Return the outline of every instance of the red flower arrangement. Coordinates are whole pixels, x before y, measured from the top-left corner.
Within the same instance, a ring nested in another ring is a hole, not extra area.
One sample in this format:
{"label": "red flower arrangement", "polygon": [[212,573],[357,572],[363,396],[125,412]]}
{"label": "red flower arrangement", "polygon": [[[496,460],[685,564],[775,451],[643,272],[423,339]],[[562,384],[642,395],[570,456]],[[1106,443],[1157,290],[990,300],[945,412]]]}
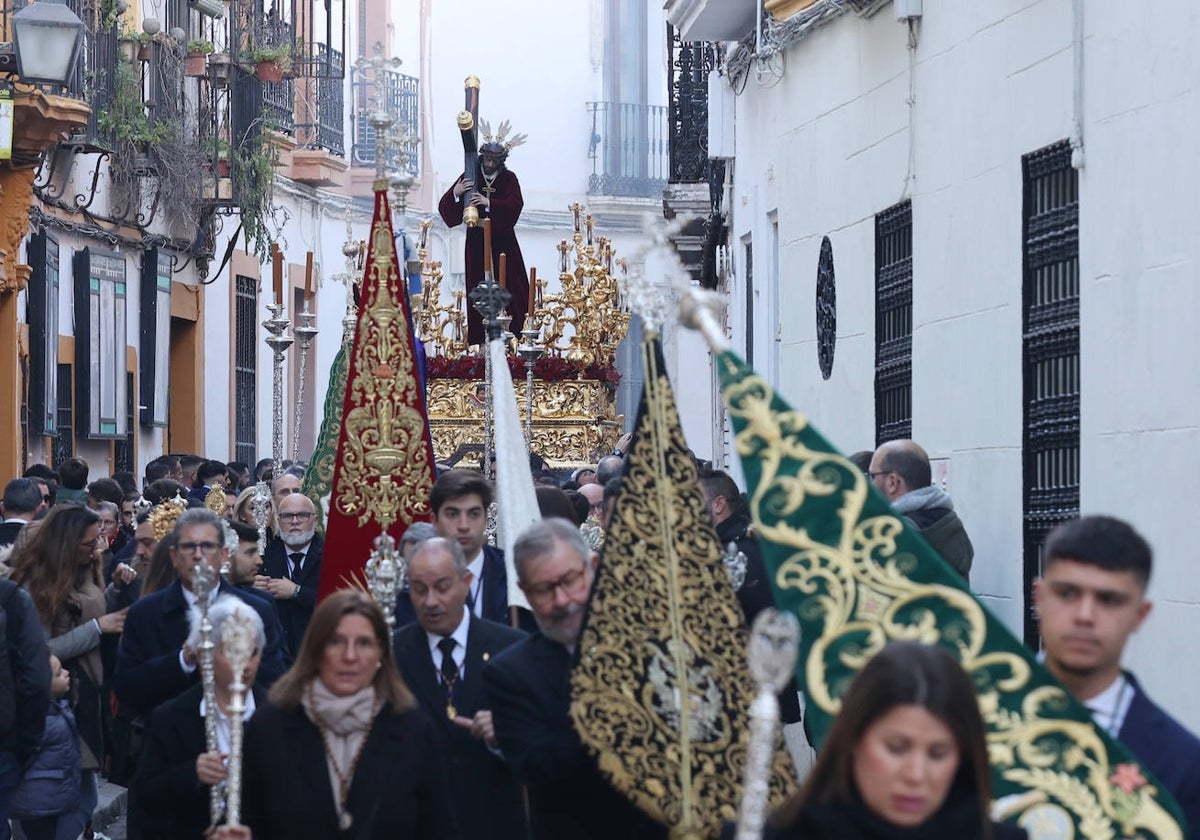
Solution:
{"label": "red flower arrangement", "polygon": [[[615,390],[621,381],[621,373],[611,364],[585,364],[557,356],[545,356],[534,361],[534,377],[543,381],[565,381],[578,379],[598,381]],[[483,378],[485,371],[485,360],[480,356],[453,358],[434,356],[426,360],[426,374],[428,379],[444,379],[477,380]],[[510,372],[515,381],[526,377],[526,361],[520,357],[510,356],[508,360]]]}

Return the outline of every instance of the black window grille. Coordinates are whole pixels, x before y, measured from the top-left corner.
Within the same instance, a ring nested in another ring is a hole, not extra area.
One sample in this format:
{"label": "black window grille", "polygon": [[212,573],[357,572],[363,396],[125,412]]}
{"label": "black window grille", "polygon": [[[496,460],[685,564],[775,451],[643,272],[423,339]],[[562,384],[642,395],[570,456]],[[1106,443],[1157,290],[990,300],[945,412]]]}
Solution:
{"label": "black window grille", "polygon": [[52,463],[57,465],[74,456],[74,408],[73,404],[74,382],[73,364],[58,364],[57,369],[57,434],[53,441],[53,453]]}
{"label": "black window grille", "polygon": [[875,381],[876,446],[890,440],[910,438],[912,409],[912,294],[913,286],[911,202],[906,201],[877,214],[875,221],[875,266],[876,270],[875,333],[876,364]]}
{"label": "black window grille", "polygon": [[257,371],[257,279],[237,274],[235,296],[235,431],[234,450],[235,460],[251,464],[256,463],[257,412],[256,397]]}
{"label": "black window grille", "polygon": [[[1040,553],[1049,529],[1079,514],[1080,389],[1079,230],[1078,176],[1071,164],[1071,148],[1066,140],[1023,157],[1024,200],[1023,219],[1023,388],[1024,392],[1023,493],[1024,574],[1027,600],[1031,593],[1032,580],[1040,573]],[[1025,641],[1035,647],[1038,639],[1037,621],[1026,609]]]}
{"label": "black window grille", "polygon": [[135,466],[136,457],[135,444],[136,429],[135,398],[135,380],[133,372],[127,372],[126,398],[127,404],[127,434],[122,438],[117,440],[114,445],[114,471],[130,471],[136,473]]}
{"label": "black window grille", "polygon": [[[351,122],[354,134],[350,161],[354,166],[375,167],[375,130],[370,123],[371,108],[370,99],[374,94],[376,71],[364,73],[352,66],[351,71],[351,85],[354,111]],[[389,70],[382,70],[384,110],[389,114],[398,114],[399,120],[389,131],[419,136],[419,82],[417,78]],[[419,175],[420,154],[419,147],[411,148],[403,154],[403,160],[398,149],[393,145],[388,151],[387,171],[403,171],[415,176]],[[493,128],[499,127],[493,122]]]}
{"label": "black window grille", "polygon": [[683,41],[677,30],[668,24],[668,43],[670,51],[668,70],[669,109],[668,114],[669,148],[669,182],[674,183],[702,183],[709,180],[708,135],[708,75],[717,63],[717,51],[715,45],[709,42]]}
{"label": "black window grille", "polygon": [[30,388],[30,364],[27,356],[19,356],[19,365],[22,387],[20,397],[19,415],[21,455],[20,466],[23,470],[29,462],[30,430],[30,402],[29,398]]}

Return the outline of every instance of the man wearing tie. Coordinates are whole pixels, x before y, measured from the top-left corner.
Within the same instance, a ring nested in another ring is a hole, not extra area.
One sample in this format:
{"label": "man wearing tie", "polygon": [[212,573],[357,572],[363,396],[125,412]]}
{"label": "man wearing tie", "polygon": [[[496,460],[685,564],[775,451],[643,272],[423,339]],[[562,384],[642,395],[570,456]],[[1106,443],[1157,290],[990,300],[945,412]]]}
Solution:
{"label": "man wearing tie", "polygon": [[457,823],[463,840],[525,840],[528,835],[521,789],[514,775],[498,753],[490,711],[482,707],[482,668],[494,655],[524,638],[524,633],[472,615],[465,605],[469,589],[466,560],[457,542],[436,536],[419,544],[412,557],[407,573],[411,603],[417,621],[396,631],[393,646],[399,670],[422,707],[433,718],[445,740],[451,779],[450,797]]}
{"label": "man wearing tie", "polygon": [[[430,493],[430,506],[433,512],[432,523],[438,535],[459,545],[467,561],[468,587],[465,604],[474,616],[505,624],[509,624],[506,571],[503,551],[485,544],[485,534],[488,508],[494,499],[491,484],[479,473],[466,470],[450,470],[438,478]],[[401,593],[396,604],[396,626],[401,627],[411,623],[416,619],[407,589]]]}
{"label": "man wearing tie", "polygon": [[316,532],[316,516],[314,503],[302,493],[286,494],[277,504],[275,510],[279,533],[268,546],[263,563],[263,574],[255,585],[274,596],[276,608],[291,651],[298,651],[309,621],[316,605],[323,540]]}

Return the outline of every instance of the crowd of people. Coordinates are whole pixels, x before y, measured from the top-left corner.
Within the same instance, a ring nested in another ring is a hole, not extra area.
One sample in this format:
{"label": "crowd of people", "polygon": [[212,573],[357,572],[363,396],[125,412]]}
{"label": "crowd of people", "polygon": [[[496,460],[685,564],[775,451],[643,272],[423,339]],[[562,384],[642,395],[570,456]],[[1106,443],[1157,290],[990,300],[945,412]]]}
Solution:
{"label": "crowd of people", "polygon": [[[93,479],[81,459],[33,468],[4,487],[0,528],[0,605],[7,660],[0,663],[0,840],[12,818],[29,839],[90,837],[100,777],[126,785],[129,838],[497,838],[666,838],[670,832],[610,787],[570,722],[569,676],[599,558],[595,546],[609,526],[629,439],[612,454],[555,482],[543,471],[537,495],[544,519],[519,535],[511,563],[485,539],[494,486],[481,472],[444,470],[430,492],[431,521],[411,524],[400,539],[407,575],[394,609],[394,632],[371,595],[349,588],[316,601],[324,544],[314,503],[301,492],[302,470],[170,456],[150,462],[141,488],[130,473]],[[849,689],[814,768],[770,820],[767,836],[783,838],[1023,837],[1022,829],[989,821],[991,790],[984,730],[971,682],[952,656],[939,647],[896,642],[869,662]],[[1149,615],[1150,547],[1128,524],[1108,517],[1085,517],[1062,525],[1049,537],[1034,597],[1041,623],[1046,667],[1175,795],[1191,825],[1200,825],[1200,741],[1155,705],[1121,663],[1125,642]],[[947,494],[932,486],[928,457],[918,444],[901,440],[855,457],[870,481],[965,578],[975,552]],[[747,622],[775,600],[738,484],[721,470],[700,469],[700,490],[719,540],[746,558],[737,594]],[[213,640],[217,749],[207,745],[195,576],[204,563],[216,576],[206,607]],[[233,727],[243,725],[241,823],[212,830],[210,790],[227,791]],[[231,619],[254,628],[255,653],[237,674],[220,643]],[[794,682],[779,695],[784,724],[799,725],[802,705]],[[508,606],[508,569],[514,569],[529,610]],[[231,719],[232,685],[249,685],[240,724]],[[256,505],[254,481],[270,481],[269,510]],[[260,524],[267,529],[266,552],[259,554]]]}

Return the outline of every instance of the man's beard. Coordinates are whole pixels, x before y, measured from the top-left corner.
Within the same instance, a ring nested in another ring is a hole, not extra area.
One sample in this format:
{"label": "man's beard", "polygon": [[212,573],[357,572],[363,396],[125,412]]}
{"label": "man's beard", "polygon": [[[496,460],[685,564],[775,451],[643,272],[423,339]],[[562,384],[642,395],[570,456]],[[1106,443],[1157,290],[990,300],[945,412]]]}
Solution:
{"label": "man's beard", "polygon": [[291,548],[299,548],[308,544],[313,538],[315,534],[315,527],[300,532],[294,533],[284,532],[279,535],[284,544]]}
{"label": "man's beard", "polygon": [[539,628],[544,636],[558,643],[568,647],[573,646],[578,642],[579,629],[564,627],[565,623],[585,610],[585,604],[572,604],[556,611],[546,621],[535,615]]}

